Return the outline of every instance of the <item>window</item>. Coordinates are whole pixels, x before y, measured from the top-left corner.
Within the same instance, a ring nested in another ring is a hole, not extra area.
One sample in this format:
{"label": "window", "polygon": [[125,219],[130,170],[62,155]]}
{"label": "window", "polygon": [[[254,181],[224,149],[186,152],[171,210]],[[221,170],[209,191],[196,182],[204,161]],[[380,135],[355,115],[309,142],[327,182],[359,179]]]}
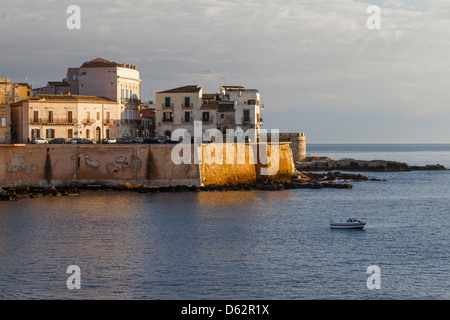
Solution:
{"label": "window", "polygon": [[243,110],[243,116],[244,114],[243,121],[250,121],[250,110]]}
{"label": "window", "polygon": [[40,137],[40,129],[32,129],[31,133],[32,137],[32,138],[36,138]]}
{"label": "window", "polygon": [[48,121],[49,123],[53,123],[53,111],[49,111],[48,114]]}
{"label": "window", "polygon": [[55,130],[53,129],[46,129],[46,138],[50,139],[55,137]]}
{"label": "window", "polygon": [[209,121],[209,112],[203,112],[202,115],[202,121]]}
{"label": "window", "polygon": [[164,112],[163,115],[163,122],[170,121],[172,121],[173,120],[173,116],[172,112]]}
{"label": "window", "polygon": [[1,127],[6,127],[6,118],[1,118]]}
{"label": "window", "polygon": [[89,139],[90,137],[90,129],[87,129],[86,132],[86,138]]}
{"label": "window", "polygon": [[72,79],[75,81],[76,79],[77,81],[77,75],[73,75]]}
{"label": "window", "polygon": [[221,115],[221,119],[223,119],[224,118],[224,114],[222,113]]}
{"label": "window", "polygon": [[89,124],[90,120],[90,112],[87,112],[87,121]]}
{"label": "window", "polygon": [[190,112],[188,111],[189,112],[185,112],[184,122],[190,122]]}
{"label": "window", "polygon": [[106,112],[106,120],[109,124],[110,120],[110,112]]}
{"label": "window", "polygon": [[73,112],[72,111],[68,111],[68,123],[72,123],[73,121]]}
{"label": "window", "polygon": [[123,87],[121,90],[121,98],[124,99],[125,97],[125,90]]}
{"label": "window", "polygon": [[165,105],[163,105],[167,108],[169,108],[171,106],[171,102],[170,97],[165,97]]}
{"label": "window", "polygon": [[39,121],[39,111],[33,111],[33,123],[38,123]]}
{"label": "window", "polygon": [[185,97],[185,108],[189,108],[190,106],[190,97]]}
{"label": "window", "polygon": [[97,112],[96,117],[97,120],[100,120],[100,112]]}
{"label": "window", "polygon": [[109,139],[110,137],[110,129],[106,129],[106,138]]}
{"label": "window", "polygon": [[68,139],[72,139],[73,137],[73,129],[68,129],[68,136],[67,134]]}

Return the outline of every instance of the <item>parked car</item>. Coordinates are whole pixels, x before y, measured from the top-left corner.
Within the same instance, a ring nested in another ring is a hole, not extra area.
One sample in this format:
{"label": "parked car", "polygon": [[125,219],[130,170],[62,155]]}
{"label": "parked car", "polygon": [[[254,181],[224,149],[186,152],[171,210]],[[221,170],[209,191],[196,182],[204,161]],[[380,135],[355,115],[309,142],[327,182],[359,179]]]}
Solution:
{"label": "parked car", "polygon": [[170,137],[166,136],[159,136],[155,138],[160,142],[158,143],[168,143],[166,142],[170,141]]}
{"label": "parked car", "polygon": [[109,138],[106,143],[111,144],[117,144],[118,142],[116,138]]}
{"label": "parked car", "polygon": [[159,144],[160,142],[159,140],[153,137],[148,137],[144,139],[142,143],[147,144]]}
{"label": "parked car", "polygon": [[88,139],[84,138],[74,138],[70,140],[67,142],[70,144],[93,144],[94,142]]}
{"label": "parked car", "polygon": [[31,141],[31,143],[36,144],[48,144],[48,141],[46,139],[38,137],[39,138],[33,138]]}
{"label": "parked car", "polygon": [[56,138],[51,140],[48,142],[51,144],[63,144],[67,141],[63,138]]}
{"label": "parked car", "polygon": [[143,140],[145,140],[141,137],[136,137],[132,139],[132,143],[143,143]]}
{"label": "parked car", "polygon": [[82,144],[93,144],[95,143],[91,140],[84,138],[79,138],[79,142],[77,143]]}

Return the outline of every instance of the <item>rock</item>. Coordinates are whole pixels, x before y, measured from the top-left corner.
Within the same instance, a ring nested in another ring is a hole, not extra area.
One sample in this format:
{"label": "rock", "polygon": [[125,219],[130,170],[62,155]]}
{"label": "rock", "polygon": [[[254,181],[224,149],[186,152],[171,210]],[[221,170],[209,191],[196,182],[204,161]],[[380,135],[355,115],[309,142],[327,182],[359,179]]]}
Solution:
{"label": "rock", "polygon": [[411,167],[406,163],[394,161],[376,160],[370,160],[370,161],[350,159],[332,160],[328,158],[325,159],[310,157],[300,161],[295,162],[296,169],[303,172],[312,171],[334,171],[338,170],[351,171],[411,171]]}
{"label": "rock", "polygon": [[438,170],[448,170],[445,167],[439,164],[435,164],[437,165],[433,165],[417,166],[411,166],[411,170],[431,170],[429,171]]}

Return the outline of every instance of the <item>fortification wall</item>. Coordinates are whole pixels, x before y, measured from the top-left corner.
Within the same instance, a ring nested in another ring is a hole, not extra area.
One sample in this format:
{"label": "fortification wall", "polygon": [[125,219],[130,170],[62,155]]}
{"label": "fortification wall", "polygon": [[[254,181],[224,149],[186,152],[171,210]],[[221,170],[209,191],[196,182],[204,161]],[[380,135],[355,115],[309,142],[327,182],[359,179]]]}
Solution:
{"label": "fortification wall", "polygon": [[[289,180],[294,169],[292,159],[292,154],[289,144],[283,144],[273,150],[260,145],[242,144],[222,144],[223,148],[214,148],[213,144],[205,144],[199,147],[191,145],[190,159],[187,163],[175,164],[172,160],[172,150],[176,145],[169,144],[155,145],[37,145],[20,145],[0,145],[0,187],[18,187],[25,186],[36,187],[92,185],[113,186],[122,183],[142,184],[155,186],[208,185],[215,184],[219,185],[254,182],[259,179],[270,180]],[[271,156],[278,156],[278,160],[267,165],[260,159],[267,155],[269,160]],[[267,167],[272,168],[274,172],[261,174]],[[201,164],[195,163],[200,152],[202,157]],[[227,156],[233,155],[232,161],[227,161]],[[245,154],[244,160],[240,157]]]}

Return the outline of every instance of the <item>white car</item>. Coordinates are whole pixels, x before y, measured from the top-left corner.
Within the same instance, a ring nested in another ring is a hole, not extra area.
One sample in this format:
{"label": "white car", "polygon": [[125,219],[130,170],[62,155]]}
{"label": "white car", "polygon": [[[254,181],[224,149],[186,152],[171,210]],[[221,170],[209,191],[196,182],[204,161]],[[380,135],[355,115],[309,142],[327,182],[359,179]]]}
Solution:
{"label": "white car", "polygon": [[48,141],[46,139],[38,137],[39,138],[34,138],[31,142],[34,144],[48,144]]}
{"label": "white car", "polygon": [[117,139],[115,138],[109,138],[107,141],[108,144],[116,144],[117,143]]}

